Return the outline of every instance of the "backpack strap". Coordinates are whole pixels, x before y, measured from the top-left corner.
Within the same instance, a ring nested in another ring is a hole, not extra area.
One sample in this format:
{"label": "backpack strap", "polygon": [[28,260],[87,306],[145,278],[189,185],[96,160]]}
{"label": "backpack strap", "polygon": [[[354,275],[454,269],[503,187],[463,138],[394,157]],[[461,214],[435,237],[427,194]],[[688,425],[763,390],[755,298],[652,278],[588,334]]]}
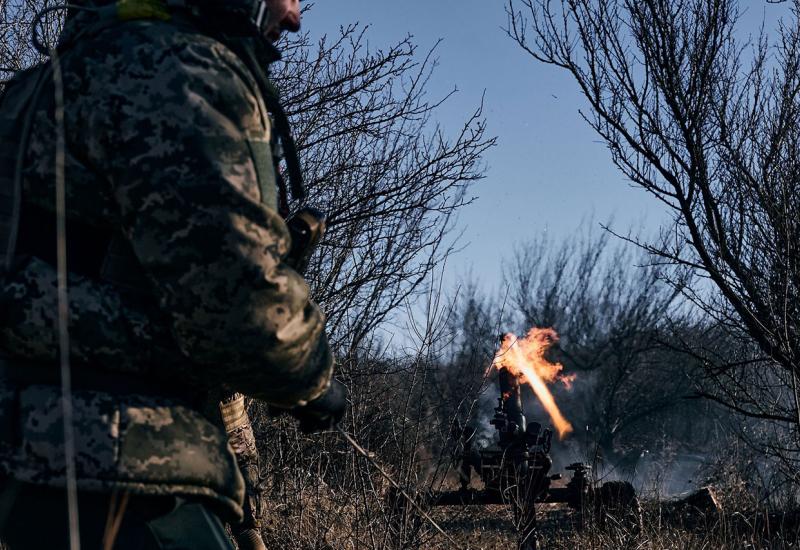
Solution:
{"label": "backpack strap", "polygon": [[273,135],[277,141],[273,156],[276,163],[275,172],[279,195],[279,211],[284,218],[289,215],[287,184],[277,165],[281,159],[286,162],[286,171],[294,200],[300,202],[306,199],[306,192],[296,144],[293,138],[288,118],[281,104],[279,91],[270,79],[264,67],[264,59],[270,62],[280,59],[280,53],[271,45],[245,37],[223,37],[223,41],[239,58],[247,67],[254,78],[267,108],[273,120]]}
{"label": "backpack strap", "polygon": [[0,278],[9,270],[15,253],[19,228],[22,188],[22,166],[31,131],[34,109],[52,71],[49,63],[45,63],[18,74],[6,87],[0,99]]}

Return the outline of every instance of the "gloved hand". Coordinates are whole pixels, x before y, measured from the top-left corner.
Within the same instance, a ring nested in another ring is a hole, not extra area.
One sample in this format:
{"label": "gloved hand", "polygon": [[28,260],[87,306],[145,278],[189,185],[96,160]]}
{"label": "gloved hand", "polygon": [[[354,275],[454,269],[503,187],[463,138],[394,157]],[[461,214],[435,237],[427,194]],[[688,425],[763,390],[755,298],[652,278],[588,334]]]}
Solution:
{"label": "gloved hand", "polygon": [[347,390],[345,386],[334,379],[326,392],[304,406],[292,408],[288,412],[300,421],[300,430],[305,433],[309,433],[331,429],[340,422],[346,410],[347,398]]}

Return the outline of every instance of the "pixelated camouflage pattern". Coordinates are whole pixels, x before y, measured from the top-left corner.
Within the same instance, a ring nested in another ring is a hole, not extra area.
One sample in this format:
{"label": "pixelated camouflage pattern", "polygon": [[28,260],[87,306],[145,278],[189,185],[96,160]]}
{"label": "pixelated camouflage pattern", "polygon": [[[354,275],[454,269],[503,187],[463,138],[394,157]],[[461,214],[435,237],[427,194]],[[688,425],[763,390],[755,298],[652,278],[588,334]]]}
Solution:
{"label": "pixelated camouflage pattern", "polygon": [[[112,395],[106,392],[78,390],[73,393],[75,424],[76,465],[80,488],[86,490],[124,489],[133,493],[154,495],[175,494],[211,498],[226,519],[238,520],[242,513],[243,483],[224,433],[193,409],[164,398],[138,395]],[[3,459],[0,463],[1,472],[30,483],[62,487],[65,475],[62,409],[60,388],[48,385],[31,385],[12,392],[7,385],[0,392],[0,413],[3,419],[15,419],[15,426],[4,426],[3,435],[9,435],[14,428],[23,445],[14,445],[14,438],[3,437]]]}
{"label": "pixelated camouflage pattern", "polygon": [[[70,308],[71,357],[75,363],[92,365],[116,372],[141,373],[147,366],[159,364],[170,369],[189,369],[184,357],[180,355],[171,343],[171,336],[164,326],[154,322],[158,312],[149,311],[141,301],[134,303],[109,284],[72,274],[68,281]],[[57,321],[57,276],[55,268],[36,258],[26,258],[18,262],[12,275],[0,289],[0,341],[4,350],[13,350],[15,357],[41,362],[55,362],[58,346],[55,328]]]}
{"label": "pixelated camouflage pattern", "polygon": [[[289,247],[288,232],[263,181],[269,165],[269,118],[251,73],[226,46],[182,23],[137,21],[117,25],[75,43],[64,56],[67,215],[102,228],[120,227],[147,275],[157,307],[150,309],[129,301],[111,285],[74,276],[70,280],[70,323],[72,359],[106,370],[141,373],[145,380],[181,382],[191,387],[239,391],[285,408],[301,404],[321,394],[329,384],[333,362],[324,333],[324,318],[301,277],[281,262]],[[225,501],[232,516],[241,514],[242,484],[223,432],[194,410],[150,397],[102,392],[76,392],[76,428],[80,434],[79,487],[88,488],[124,487],[137,492],[199,494]],[[0,379],[1,428],[13,435],[17,419],[24,437],[18,446],[1,443],[0,467],[16,477],[52,484],[62,483],[55,386],[19,386]],[[54,362],[56,285],[52,266],[21,257],[0,288],[0,348],[14,357]],[[46,102],[35,116],[24,176],[23,199],[52,210],[54,167],[52,109]]]}
{"label": "pixelated camouflage pattern", "polygon": [[[193,376],[211,385],[225,384],[233,390],[288,408],[319,396],[329,383],[332,361],[324,336],[324,315],[309,298],[309,290],[302,277],[281,262],[289,248],[289,232],[273,204],[262,204],[255,158],[269,158],[269,118],[252,75],[235,54],[220,42],[184,26],[163,22],[135,21],[114,26],[90,39],[79,40],[64,58],[67,153],[67,209],[70,216],[105,227],[120,225],[152,283],[160,310],[169,316],[164,330],[171,334],[177,347],[193,363]],[[50,111],[43,110],[36,115],[24,180],[24,197],[44,208],[53,209],[53,130]],[[16,308],[14,300],[2,307]]]}

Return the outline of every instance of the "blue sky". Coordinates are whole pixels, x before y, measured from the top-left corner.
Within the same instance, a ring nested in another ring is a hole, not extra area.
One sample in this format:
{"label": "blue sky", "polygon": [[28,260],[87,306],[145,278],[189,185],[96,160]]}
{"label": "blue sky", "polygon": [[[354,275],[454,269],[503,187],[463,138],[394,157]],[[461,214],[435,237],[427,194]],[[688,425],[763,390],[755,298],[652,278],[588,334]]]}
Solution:
{"label": "blue sky", "polygon": [[[454,131],[477,106],[484,91],[488,132],[499,137],[498,145],[486,155],[487,177],[472,189],[478,199],[462,212],[457,226],[465,231],[461,242],[467,247],[449,262],[446,280],[452,283],[470,272],[487,288],[497,287],[501,280],[500,260],[510,257],[514,243],[520,243],[537,234],[547,231],[555,242],[570,235],[585,218],[592,217],[599,222],[613,217],[615,227],[624,230],[633,225],[650,234],[667,218],[662,206],[639,189],[630,186],[612,164],[607,150],[577,112],[585,105],[570,77],[563,71],[534,62],[502,32],[506,19],[503,0],[318,0],[302,24],[315,35],[335,34],[340,25],[358,21],[370,25],[370,46],[380,48],[411,34],[422,52],[442,39],[438,50],[439,66],[429,88],[434,96],[445,93],[455,86],[460,90],[439,113],[439,122]],[[765,12],[768,23],[787,11],[786,6],[775,6],[753,0],[746,0],[741,4],[747,8],[743,24],[756,28]]]}

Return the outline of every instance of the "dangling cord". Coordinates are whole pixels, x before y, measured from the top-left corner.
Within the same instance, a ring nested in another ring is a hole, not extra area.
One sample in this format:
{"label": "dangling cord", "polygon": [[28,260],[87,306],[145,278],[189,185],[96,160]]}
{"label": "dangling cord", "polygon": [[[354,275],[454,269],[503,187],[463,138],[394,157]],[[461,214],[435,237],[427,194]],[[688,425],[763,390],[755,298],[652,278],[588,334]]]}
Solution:
{"label": "dangling cord", "polygon": [[[10,73],[13,75],[17,70],[9,67],[0,67],[0,73]],[[6,83],[11,80],[12,77],[0,79],[0,85]]]}
{"label": "dangling cord", "polygon": [[69,310],[67,275],[66,224],[65,153],[64,103],[63,82],[59,56],[56,49],[51,49],[50,53],[53,72],[54,93],[55,97],[54,118],[56,134],[55,169],[57,229],[57,277],[58,299],[58,324],[61,389],[67,493],[70,550],[80,550],[80,541],[75,454],[76,454],[73,415],[69,336],[68,328]]}
{"label": "dangling cord", "polygon": [[120,498],[119,492],[115,490],[110,497],[109,507],[102,542],[103,550],[113,550],[114,545],[129,501],[130,493],[125,491]]}
{"label": "dangling cord", "polygon": [[39,36],[39,28],[45,16],[53,12],[71,9],[81,11],[90,11],[97,12],[99,8],[94,8],[69,4],[61,4],[63,5],[52,6],[44,9],[37,13],[31,24],[31,41],[33,46],[41,55],[46,56],[51,55],[51,51],[56,49],[42,43]]}
{"label": "dangling cord", "polygon": [[55,167],[57,263],[57,322],[59,353],[59,362],[64,440],[64,452],[70,550],[80,550],[79,514],[78,510],[75,435],[74,430],[68,322],[69,318],[69,304],[67,280],[65,158],[64,99],[63,78],[58,51],[55,47],[46,46],[39,39],[38,29],[45,15],[54,11],[72,8],[86,10],[86,7],[65,4],[46,8],[38,13],[31,24],[32,43],[39,53],[50,56],[54,91],[54,120],[56,132],[55,149]]}

